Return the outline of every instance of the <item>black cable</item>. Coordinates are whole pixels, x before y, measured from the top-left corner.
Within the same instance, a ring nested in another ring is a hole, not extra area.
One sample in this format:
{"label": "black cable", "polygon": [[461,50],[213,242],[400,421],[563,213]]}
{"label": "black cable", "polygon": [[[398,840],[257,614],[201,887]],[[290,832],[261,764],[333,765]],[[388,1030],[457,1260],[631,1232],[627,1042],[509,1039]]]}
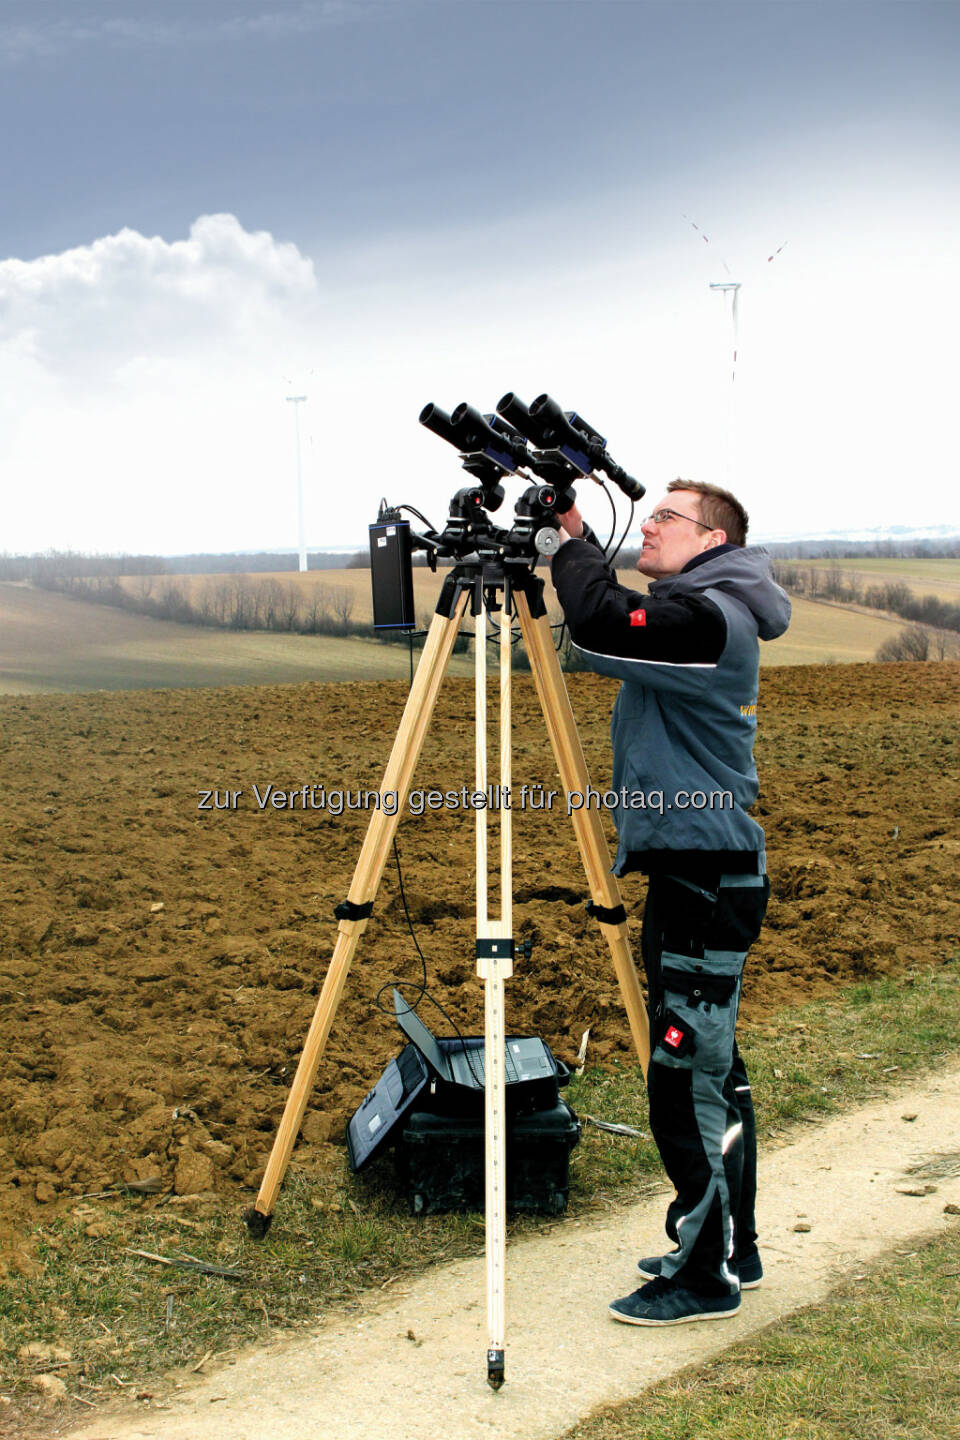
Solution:
{"label": "black cable", "polygon": [[[426,999],[438,1009],[459,1040],[473,1077],[479,1088],[483,1088],[483,1079],[477,1073],[470,1050],[459,1028],[438,1000],[427,989],[427,963],[414,929],[405,895],[398,847],[394,838],[393,851],[398,877],[401,900],[409,931],[421,963],[421,979],[419,983],[394,979],[385,982],[375,994],[374,1004],[382,1013],[395,1017],[397,1013],[393,1004],[384,1004],[381,998],[385,992],[397,990],[406,1003],[405,1014],[416,1013],[421,1002]],[[411,1005],[403,992],[412,987],[418,996]]]}
{"label": "black cable", "polygon": [[607,557],[607,562],[612,569],[617,556],[622,546],[632,524],[635,510],[635,501],[631,500],[629,514],[622,534],[620,540],[612,554]]}
{"label": "black cable", "polygon": [[612,496],[605,482],[599,480],[600,487],[604,492],[609,502],[612,513],[612,523],[611,534],[606,544],[603,548],[603,552],[606,557],[616,533],[617,518],[616,507]]}
{"label": "black cable", "polygon": [[408,511],[421,521],[431,531],[435,533],[435,528],[431,523],[419,510],[412,506],[407,504],[400,504],[395,508],[402,511]]}
{"label": "black cable", "polygon": [[[460,1030],[441,1004],[429,991],[427,985],[427,963],[415,931],[406,898],[397,842],[394,836],[393,851],[402,905],[408,928],[420,961],[421,975],[419,984],[394,978],[381,986],[374,996],[375,1007],[383,1013],[395,1018],[396,1012],[393,1004],[384,1004],[381,998],[386,991],[398,990],[408,1006],[405,1013],[416,1013],[420,1003],[425,999],[436,1007],[452,1029],[460,1042],[477,1086],[483,1089],[483,1081],[476,1071],[471,1053]],[[417,997],[411,1005],[402,992],[412,986],[417,993]],[[413,675],[413,631],[410,640],[411,688]],[[424,523],[429,524],[418,512],[413,511]],[[424,635],[426,631],[416,631],[417,635]]]}

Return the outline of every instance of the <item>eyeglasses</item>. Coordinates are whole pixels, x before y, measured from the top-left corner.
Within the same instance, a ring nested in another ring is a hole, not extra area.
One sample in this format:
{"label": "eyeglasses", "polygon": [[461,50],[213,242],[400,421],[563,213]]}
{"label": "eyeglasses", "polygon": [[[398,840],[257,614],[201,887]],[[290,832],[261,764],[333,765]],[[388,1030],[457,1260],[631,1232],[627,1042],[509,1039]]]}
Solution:
{"label": "eyeglasses", "polygon": [[671,519],[683,519],[709,530],[716,528],[694,518],[668,508],[661,508],[646,517],[645,522],[652,521],[658,524],[662,524]]}

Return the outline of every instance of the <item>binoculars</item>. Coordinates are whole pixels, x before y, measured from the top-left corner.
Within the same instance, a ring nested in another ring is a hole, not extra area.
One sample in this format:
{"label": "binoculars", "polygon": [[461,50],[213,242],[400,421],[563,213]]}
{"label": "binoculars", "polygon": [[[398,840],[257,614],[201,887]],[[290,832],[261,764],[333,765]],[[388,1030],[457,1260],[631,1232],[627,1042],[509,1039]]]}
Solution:
{"label": "binoculars", "polygon": [[433,403],[425,406],[419,417],[420,423],[459,450],[464,468],[486,489],[497,490],[502,476],[525,468],[548,483],[567,491],[575,480],[603,471],[633,502],[643,496],[646,488],[614,461],[607,451],[605,438],[576,411],[564,411],[548,393],[538,396],[529,407],[512,391],[501,397],[494,414],[482,414],[464,401],[449,415]]}
{"label": "binoculars", "polygon": [[[645,494],[644,486],[626,473],[609,455],[604,437],[574,411],[565,411],[545,392],[529,406],[510,391],[497,403],[496,412],[484,414],[464,401],[449,414],[431,402],[420,413],[419,422],[455,448],[472,483],[459,489],[451,500],[444,529],[415,533],[400,512],[410,506],[392,507],[383,502],[376,523],[370,527],[375,629],[410,629],[415,625],[411,552],[422,549],[434,570],[440,557],[479,567],[481,573],[529,568],[559,549],[560,518],[575,505],[574,483],[601,470],[633,501]],[[518,474],[526,488],[516,502],[510,527],[499,527],[489,518],[504,501],[503,477]]]}

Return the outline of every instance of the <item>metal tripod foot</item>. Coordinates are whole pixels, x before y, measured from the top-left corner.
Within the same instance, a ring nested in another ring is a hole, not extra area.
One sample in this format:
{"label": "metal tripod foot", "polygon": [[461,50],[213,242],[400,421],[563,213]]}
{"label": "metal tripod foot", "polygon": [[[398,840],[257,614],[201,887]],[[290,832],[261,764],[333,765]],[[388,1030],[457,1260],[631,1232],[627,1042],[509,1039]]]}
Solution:
{"label": "metal tripod foot", "polygon": [[503,1385],[505,1378],[505,1353],[503,1349],[488,1349],[487,1354],[487,1382],[494,1390],[498,1390]]}

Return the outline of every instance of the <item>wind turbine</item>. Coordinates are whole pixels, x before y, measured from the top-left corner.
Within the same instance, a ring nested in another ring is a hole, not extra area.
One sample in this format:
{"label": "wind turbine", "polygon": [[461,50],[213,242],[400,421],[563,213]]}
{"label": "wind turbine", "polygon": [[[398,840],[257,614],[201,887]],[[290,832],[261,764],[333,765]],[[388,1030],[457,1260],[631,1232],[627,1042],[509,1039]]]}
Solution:
{"label": "wind turbine", "polygon": [[[739,301],[742,282],[734,280],[725,259],[720,255],[720,262],[728,278],[722,281],[709,282],[709,288],[723,297],[725,309],[729,310],[730,330],[730,382],[726,410],[726,479],[729,487],[733,477],[736,425],[736,380],[739,355]],[[709,238],[689,216],[684,216],[707,245],[711,244]],[[772,263],[789,242],[785,241],[766,260],[767,265]]]}

